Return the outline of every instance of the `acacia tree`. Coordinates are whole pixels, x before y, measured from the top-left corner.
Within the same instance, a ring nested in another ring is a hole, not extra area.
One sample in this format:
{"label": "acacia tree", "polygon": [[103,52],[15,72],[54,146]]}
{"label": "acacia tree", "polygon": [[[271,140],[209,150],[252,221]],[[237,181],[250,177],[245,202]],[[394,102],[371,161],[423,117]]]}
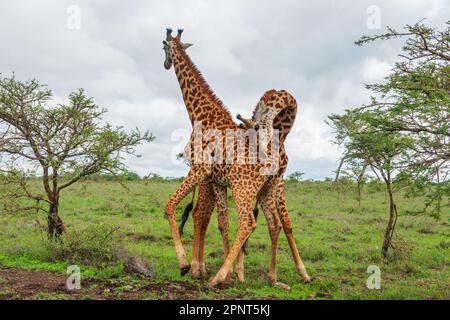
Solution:
{"label": "acacia tree", "polygon": [[371,117],[374,131],[391,132],[397,132],[414,139],[404,159],[403,177],[415,182],[422,192],[428,187],[430,194],[426,196],[431,201],[427,204],[429,208],[433,202],[436,216],[442,208],[441,200],[445,193],[450,199],[450,187],[448,183],[450,176],[450,20],[442,30],[429,27],[420,22],[413,25],[408,25],[401,32],[389,27],[386,33],[372,36],[364,36],[355,43],[361,45],[374,41],[396,38],[405,38],[405,43],[399,56],[401,60],[395,64],[393,69],[383,83],[366,85],[372,92],[371,103],[359,109],[376,116]]}
{"label": "acacia tree", "polygon": [[[23,82],[16,80],[14,76],[7,78],[0,76],[0,154],[3,159],[3,182],[14,187],[4,196],[17,199],[26,198],[37,201],[37,206],[24,206],[23,209],[43,210],[47,213],[48,233],[51,238],[60,236],[66,230],[59,214],[60,192],[85,177],[103,171],[118,174],[124,171],[123,155],[135,153],[135,147],[146,141],[150,142],[154,137],[147,131],[142,133],[137,129],[127,133],[123,128],[101,123],[101,119],[106,110],[96,105],[92,98],[87,97],[82,89],[70,94],[68,103],[50,107],[48,105],[52,97],[52,92],[35,80]],[[42,183],[45,195],[39,193],[29,185],[29,176],[26,171],[35,173]],[[38,204],[42,200],[48,205],[43,207]]]}
{"label": "acacia tree", "polygon": [[301,181],[301,180],[304,175],[304,173],[299,171],[296,171],[292,173],[288,176],[288,181]]}
{"label": "acacia tree", "polygon": [[450,197],[449,179],[450,175],[450,20],[442,31],[428,27],[420,22],[413,25],[407,25],[402,33],[388,26],[386,33],[372,36],[364,36],[354,43],[361,45],[378,40],[388,40],[394,38],[406,38],[405,43],[399,55],[401,59],[394,67],[382,83],[365,85],[372,93],[370,104],[349,110],[343,115],[330,115],[329,122],[336,134],[336,143],[343,145],[345,149],[336,177],[338,177],[340,169],[345,162],[362,161],[368,165],[378,177],[385,181],[390,205],[390,216],[381,251],[385,256],[394,236],[397,214],[397,208],[394,195],[394,179],[408,184],[421,191],[428,190],[426,205],[428,208],[433,202],[438,215],[442,207],[450,205],[442,203],[442,195],[446,193]]}
{"label": "acacia tree", "polygon": [[391,132],[383,132],[375,131],[371,124],[374,120],[367,112],[362,113],[357,110],[348,110],[342,115],[330,115],[328,123],[333,129],[336,137],[335,143],[344,146],[346,155],[345,162],[353,166],[355,165],[365,167],[359,170],[359,175],[363,175],[366,167],[370,166],[374,170],[378,172],[386,186],[386,190],[389,203],[389,217],[384,236],[381,253],[386,256],[389,248],[394,246],[393,241],[398,214],[397,206],[395,198],[395,188],[393,183],[396,176],[402,169],[402,161],[405,156],[406,151],[413,141],[410,138],[400,134]]}

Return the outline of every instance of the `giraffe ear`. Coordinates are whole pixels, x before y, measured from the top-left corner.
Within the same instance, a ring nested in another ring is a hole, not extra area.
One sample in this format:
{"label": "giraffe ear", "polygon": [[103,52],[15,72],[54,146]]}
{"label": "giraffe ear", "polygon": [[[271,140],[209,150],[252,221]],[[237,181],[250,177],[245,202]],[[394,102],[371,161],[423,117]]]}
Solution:
{"label": "giraffe ear", "polygon": [[182,46],[183,49],[185,50],[193,45],[194,44],[188,43],[183,43]]}

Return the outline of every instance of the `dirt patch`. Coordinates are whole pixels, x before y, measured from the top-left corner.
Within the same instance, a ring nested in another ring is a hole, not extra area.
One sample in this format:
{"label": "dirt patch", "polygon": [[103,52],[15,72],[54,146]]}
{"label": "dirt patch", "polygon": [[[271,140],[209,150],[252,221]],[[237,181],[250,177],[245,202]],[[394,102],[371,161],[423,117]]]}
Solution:
{"label": "dirt patch", "polygon": [[68,290],[66,287],[66,277],[60,274],[46,271],[21,269],[0,267],[0,299],[99,299],[103,300],[124,299],[197,299],[201,293],[202,289],[200,285],[194,283],[184,282],[175,282],[159,283],[135,279],[128,284],[117,280],[96,280],[90,279],[82,280],[81,289],[77,290]]}
{"label": "dirt patch", "polygon": [[161,239],[161,238],[153,236],[154,235],[146,235],[138,234],[128,233],[127,236],[130,236],[133,240],[138,241],[147,241],[151,242],[160,241]]}
{"label": "dirt patch", "polygon": [[39,271],[4,268],[0,268],[0,276],[3,280],[0,286],[0,290],[4,293],[3,298],[10,298],[16,295],[25,298],[32,298],[36,293],[43,292],[66,293],[65,284],[65,279],[59,276],[53,275],[55,274]]}

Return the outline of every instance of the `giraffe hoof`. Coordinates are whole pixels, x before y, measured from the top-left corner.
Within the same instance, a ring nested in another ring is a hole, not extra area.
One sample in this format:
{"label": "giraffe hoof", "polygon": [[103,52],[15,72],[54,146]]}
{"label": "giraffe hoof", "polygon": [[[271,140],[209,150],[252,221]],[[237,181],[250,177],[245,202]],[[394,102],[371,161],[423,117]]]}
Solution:
{"label": "giraffe hoof", "polygon": [[186,275],[189,271],[190,269],[190,265],[186,265],[188,266],[181,267],[180,270],[180,275],[182,276]]}
{"label": "giraffe hoof", "polygon": [[276,281],[276,282],[273,283],[274,286],[281,289],[286,291],[290,291],[291,289],[289,285],[288,287],[288,285],[281,282]]}
{"label": "giraffe hoof", "polygon": [[239,282],[242,283],[246,282],[245,281],[244,273],[245,272],[241,271],[236,270],[235,273]]}
{"label": "giraffe hoof", "polygon": [[312,282],[312,280],[310,276],[306,274],[307,275],[303,275],[302,278],[304,283],[307,284]]}
{"label": "giraffe hoof", "polygon": [[199,269],[195,271],[192,268],[191,270],[192,278],[199,280],[200,279],[207,279],[207,275],[206,270]]}
{"label": "giraffe hoof", "polygon": [[309,276],[307,275],[309,274],[302,274],[302,277],[303,283],[311,283],[312,281],[311,277]]}
{"label": "giraffe hoof", "polygon": [[229,273],[223,282],[223,284],[227,286],[231,286],[233,284],[233,280],[232,275],[233,274]]}
{"label": "giraffe hoof", "polygon": [[213,277],[209,279],[207,286],[212,289],[217,287],[218,283],[218,282],[215,277]]}
{"label": "giraffe hoof", "polygon": [[206,268],[204,263],[202,263],[199,268],[200,274],[202,277],[206,277],[207,275],[207,273]]}
{"label": "giraffe hoof", "polygon": [[202,275],[201,274],[199,270],[196,271],[192,270],[191,275],[192,273],[192,278],[196,279],[200,279]]}

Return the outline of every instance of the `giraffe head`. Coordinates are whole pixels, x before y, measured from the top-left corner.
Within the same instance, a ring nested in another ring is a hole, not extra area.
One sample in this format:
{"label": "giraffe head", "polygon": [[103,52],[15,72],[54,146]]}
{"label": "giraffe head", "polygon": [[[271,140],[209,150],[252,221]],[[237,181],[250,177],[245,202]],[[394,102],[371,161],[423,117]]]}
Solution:
{"label": "giraffe head", "polygon": [[252,129],[259,130],[260,137],[262,142],[267,145],[271,138],[274,132],[274,128],[273,126],[274,120],[280,113],[283,110],[287,107],[279,97],[279,92],[275,90],[270,90],[265,92],[254,109],[252,118],[250,119],[243,118],[239,113],[237,116],[238,120],[242,121],[241,128],[248,129]]}
{"label": "giraffe head", "polygon": [[267,127],[272,126],[273,120],[284,107],[282,104],[275,103],[274,98],[277,91],[273,90],[270,90],[265,92],[254,109],[252,118],[250,119],[243,118],[239,113],[236,118],[244,123],[240,126],[247,129],[253,129],[257,130],[261,127],[263,128]]}
{"label": "giraffe head", "polygon": [[172,36],[172,29],[168,28],[166,30],[166,38],[163,42],[163,49],[165,52],[165,58],[164,65],[165,69],[169,70],[172,66],[176,55],[178,50],[185,50],[193,45],[188,43],[183,43],[181,40],[181,35],[184,29],[178,29],[176,38]]}
{"label": "giraffe head", "polygon": [[243,129],[253,129],[258,130],[259,128],[259,124],[255,121],[252,119],[247,119],[243,117],[239,114],[237,114],[237,119],[241,121],[242,122],[239,126]]}

